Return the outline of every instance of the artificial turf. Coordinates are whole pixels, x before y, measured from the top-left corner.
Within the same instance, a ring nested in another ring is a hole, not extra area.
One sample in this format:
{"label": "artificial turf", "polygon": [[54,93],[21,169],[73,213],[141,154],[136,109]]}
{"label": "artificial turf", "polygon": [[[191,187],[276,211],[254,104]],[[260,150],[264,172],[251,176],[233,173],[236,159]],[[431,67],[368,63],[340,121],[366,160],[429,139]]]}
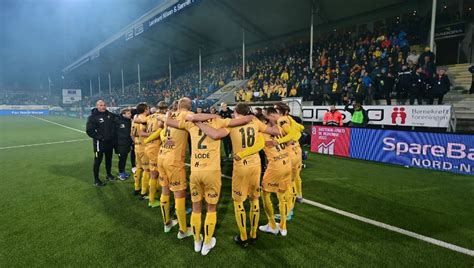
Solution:
{"label": "artificial turf", "polygon": [[[92,184],[92,143],[88,141],[8,149],[2,147],[88,138],[83,134],[30,117],[0,117],[0,168],[2,173],[0,181],[0,267],[21,266],[161,266],[271,266],[406,266],[473,267],[474,261],[472,257],[364,223],[305,204],[297,204],[294,219],[288,224],[288,237],[259,234],[258,244],[244,250],[233,244],[232,237],[237,232],[231,199],[230,180],[223,179],[222,195],[218,208],[217,247],[204,257],[194,252],[192,239],[176,240],[177,229],[164,235],[159,208],[152,209],[132,195],[133,185],[131,181],[109,183],[105,188],[95,188]],[[363,161],[310,154],[302,174],[304,197],[331,206],[470,249],[474,249],[474,177],[448,173],[414,169]],[[85,120],[53,116],[45,118],[84,131]],[[230,164],[224,163],[223,173],[230,175]],[[265,225],[266,217],[262,207],[260,223]]]}

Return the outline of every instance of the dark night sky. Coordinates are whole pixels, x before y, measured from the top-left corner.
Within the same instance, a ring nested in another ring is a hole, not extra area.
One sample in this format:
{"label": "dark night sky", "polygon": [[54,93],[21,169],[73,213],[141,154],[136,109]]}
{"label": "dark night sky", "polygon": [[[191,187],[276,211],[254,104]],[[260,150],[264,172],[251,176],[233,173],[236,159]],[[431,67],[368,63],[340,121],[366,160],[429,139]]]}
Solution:
{"label": "dark night sky", "polygon": [[61,69],[95,46],[139,17],[158,4],[161,0],[0,0],[0,89],[26,88],[39,89],[41,82],[46,88],[48,76],[54,80],[60,77]]}

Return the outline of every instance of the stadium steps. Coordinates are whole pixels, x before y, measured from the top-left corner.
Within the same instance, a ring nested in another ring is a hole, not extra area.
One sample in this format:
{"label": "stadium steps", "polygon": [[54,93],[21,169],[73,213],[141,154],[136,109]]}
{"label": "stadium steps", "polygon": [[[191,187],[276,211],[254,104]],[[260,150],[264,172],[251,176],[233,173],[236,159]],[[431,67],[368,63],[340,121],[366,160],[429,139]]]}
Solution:
{"label": "stadium steps", "polygon": [[444,102],[447,104],[452,104],[454,108],[455,114],[457,120],[456,127],[456,132],[469,133],[474,133],[474,94],[465,94],[468,90],[452,90],[444,97]]}
{"label": "stadium steps", "polygon": [[472,75],[468,70],[471,64],[467,63],[463,63],[465,64],[459,64],[443,66],[447,71],[448,76],[453,86],[454,91],[455,90],[460,90],[464,92],[465,92],[470,89],[472,79]]}

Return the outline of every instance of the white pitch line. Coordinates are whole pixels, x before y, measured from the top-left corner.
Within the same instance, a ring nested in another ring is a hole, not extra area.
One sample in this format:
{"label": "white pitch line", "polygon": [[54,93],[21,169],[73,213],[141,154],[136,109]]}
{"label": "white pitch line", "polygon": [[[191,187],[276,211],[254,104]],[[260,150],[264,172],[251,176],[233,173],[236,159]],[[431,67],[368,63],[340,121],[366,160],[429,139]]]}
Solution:
{"label": "white pitch line", "polygon": [[[388,230],[430,243],[447,249],[471,256],[474,256],[474,250],[472,250],[429,237],[419,234],[400,228],[370,219],[348,212],[335,208],[307,199],[303,199],[303,203],[341,215],[369,224]],[[32,116],[33,117],[50,123],[83,133],[85,133],[84,131],[66,126],[58,123],[41,118]],[[222,174],[222,178],[231,179],[229,175]],[[190,166],[187,162],[186,166]]]}
{"label": "white pitch line", "polygon": [[474,256],[474,250],[472,250],[429,237],[416,233],[400,228],[387,224],[366,218],[358,215],[335,208],[313,201],[307,199],[303,199],[303,203],[304,203],[341,215],[369,224],[388,230],[421,240],[432,244],[452,250],[461,253],[471,256]]}
{"label": "white pitch line", "polygon": [[21,148],[30,147],[47,145],[58,144],[71,143],[75,142],[86,141],[90,139],[78,139],[76,140],[69,140],[53,142],[40,143],[34,144],[19,145],[13,146],[4,147],[0,147],[0,150],[13,149],[17,148]]}
{"label": "white pitch line", "polygon": [[85,131],[74,128],[52,121],[42,118],[34,116],[32,116],[32,117],[52,124],[66,128],[71,130],[85,134],[86,133]]}
{"label": "white pitch line", "polygon": [[[448,249],[471,256],[474,256],[474,250],[472,250],[429,237],[416,233],[397,227],[370,219],[348,212],[332,207],[307,199],[303,199],[303,203],[341,215],[369,224],[388,230],[414,238]],[[228,179],[233,179],[229,176],[222,173],[222,177]],[[191,164],[186,163],[187,167]]]}

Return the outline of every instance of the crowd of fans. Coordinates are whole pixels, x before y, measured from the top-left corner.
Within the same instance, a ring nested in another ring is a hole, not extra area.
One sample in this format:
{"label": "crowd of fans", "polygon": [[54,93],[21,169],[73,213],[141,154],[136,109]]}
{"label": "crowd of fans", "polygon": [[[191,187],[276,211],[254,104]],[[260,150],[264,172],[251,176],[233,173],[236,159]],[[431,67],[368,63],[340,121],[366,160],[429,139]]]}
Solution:
{"label": "crowd of fans", "polygon": [[129,105],[134,105],[140,102],[155,103],[160,100],[170,103],[184,96],[191,98],[196,106],[210,106],[212,103],[205,101],[208,96],[226,84],[233,80],[239,79],[241,73],[237,72],[239,68],[238,64],[232,64],[237,60],[222,59],[208,62],[202,69],[201,76],[201,84],[199,80],[199,72],[198,66],[191,66],[186,70],[179,74],[170,82],[167,77],[156,80],[141,82],[139,90],[138,83],[131,84],[125,87],[122,95],[121,89],[113,89],[113,94],[95,94],[92,98],[86,97],[82,100],[85,106],[93,106],[98,99],[104,99],[110,106]]}
{"label": "crowd of fans", "polygon": [[[434,53],[427,47],[422,51],[410,50],[410,44],[423,42],[422,27],[418,16],[412,16],[403,23],[397,22],[373,32],[368,31],[359,34],[349,31],[328,33],[313,42],[312,69],[310,66],[308,42],[299,42],[289,45],[274,45],[252,52],[246,59],[245,77],[249,79],[246,86],[235,91],[235,102],[278,101],[286,97],[302,97],[304,101],[310,101],[315,105],[346,104],[356,102],[363,104],[392,104],[392,99],[396,99],[398,104],[414,103],[423,104],[423,98],[427,104],[433,104],[436,97],[441,105],[444,95],[449,91],[450,83],[445,71],[436,68]],[[241,54],[237,51],[224,58],[214,59],[204,63],[202,70],[202,83],[199,82],[199,68],[195,63],[173,75],[171,84],[168,77],[149,81],[142,81],[139,88],[138,83],[131,84],[122,89],[114,89],[111,93],[107,92],[83,98],[81,105],[91,107],[99,99],[103,99],[111,106],[135,105],[140,102],[155,103],[160,100],[170,103],[184,96],[190,97],[193,101],[194,108],[211,106],[213,101],[205,100],[208,96],[232,80],[239,80],[242,76]],[[33,100],[26,96],[24,102],[47,103],[47,99]],[[2,96],[1,103],[9,103],[8,98]]]}
{"label": "crowd of fans", "polygon": [[313,69],[309,63],[309,45],[305,43],[300,43],[277,51],[268,49],[257,52],[252,58],[249,64],[256,74],[249,81],[246,88],[239,89],[235,94],[235,101],[277,101],[285,97],[302,97],[304,101],[312,101],[315,105],[348,103],[356,101],[362,104],[372,104],[384,99],[389,106],[393,97],[397,99],[398,103],[405,104],[408,100],[411,105],[417,100],[418,104],[422,104],[422,99],[426,97],[428,103],[433,104],[433,98],[440,98],[438,103],[442,103],[442,97],[449,89],[449,80],[443,70],[436,70],[435,56],[428,47],[420,54],[414,50],[410,51],[406,31],[400,30],[395,32],[367,33],[357,36],[353,36],[349,34],[333,35],[314,44],[313,57]]}
{"label": "crowd of fans", "polygon": [[55,106],[59,105],[60,101],[59,96],[50,95],[48,92],[41,91],[41,92],[16,90],[11,90],[7,91],[0,91],[0,104],[7,105],[48,105]]}

